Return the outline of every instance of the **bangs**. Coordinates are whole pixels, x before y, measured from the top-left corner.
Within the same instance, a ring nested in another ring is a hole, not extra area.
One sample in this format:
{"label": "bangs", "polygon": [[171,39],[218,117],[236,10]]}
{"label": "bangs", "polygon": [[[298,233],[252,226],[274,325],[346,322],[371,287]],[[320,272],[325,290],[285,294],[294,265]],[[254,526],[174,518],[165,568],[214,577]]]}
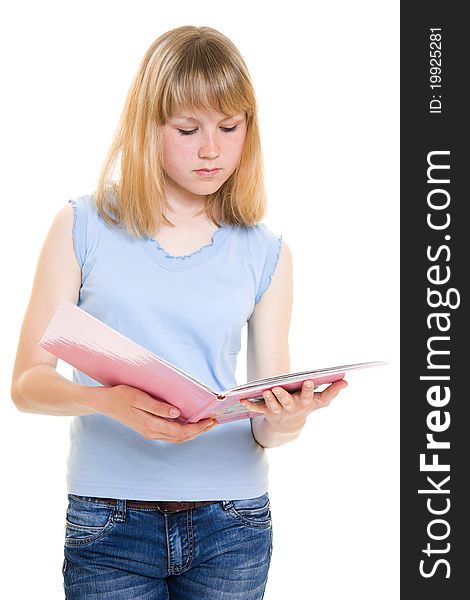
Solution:
{"label": "bangs", "polygon": [[252,98],[250,83],[245,81],[237,65],[228,61],[227,56],[212,44],[202,50],[199,44],[194,43],[188,45],[177,63],[172,66],[164,80],[160,96],[160,105],[156,111],[163,124],[180,112],[187,110],[194,112],[200,110],[211,110],[222,114],[228,117],[241,112],[246,112],[248,120],[253,112],[254,97]]}

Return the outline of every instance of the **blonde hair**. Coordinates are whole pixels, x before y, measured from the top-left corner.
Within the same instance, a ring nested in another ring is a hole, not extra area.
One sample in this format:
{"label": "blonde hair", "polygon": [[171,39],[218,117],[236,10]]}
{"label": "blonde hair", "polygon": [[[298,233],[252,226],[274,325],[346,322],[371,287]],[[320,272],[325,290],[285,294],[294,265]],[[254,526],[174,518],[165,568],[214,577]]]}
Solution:
{"label": "blonde hair", "polygon": [[[172,226],[164,213],[168,206],[165,198],[163,185],[167,177],[164,171],[160,128],[181,109],[213,110],[228,116],[242,112],[246,112],[246,135],[240,161],[235,171],[215,193],[208,195],[205,210],[209,219],[217,226],[216,213],[227,223],[245,226],[254,225],[265,217],[266,199],[256,97],[244,59],[234,44],[220,32],[209,27],[182,26],[168,31],[155,40],[146,52],[130,87],[115,135],[99,176],[95,197],[98,212],[108,224],[116,226],[124,225],[132,237],[153,236],[163,219]],[[121,171],[117,180],[112,179],[114,170],[119,162]]]}

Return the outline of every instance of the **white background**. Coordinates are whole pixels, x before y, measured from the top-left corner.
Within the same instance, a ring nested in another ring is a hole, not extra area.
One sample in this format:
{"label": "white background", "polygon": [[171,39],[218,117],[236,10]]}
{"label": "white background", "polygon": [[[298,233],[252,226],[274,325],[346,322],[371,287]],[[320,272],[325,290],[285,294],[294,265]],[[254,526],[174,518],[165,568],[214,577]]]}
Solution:
{"label": "white background", "polygon": [[[92,192],[132,78],[146,49],[163,31],[185,24],[212,26],[231,38],[246,59],[257,93],[269,199],[268,227],[283,234],[294,255],[295,294],[290,340],[292,371],[369,360],[387,360],[388,366],[349,375],[349,385],[328,408],[313,413],[297,441],[267,451],[270,464],[270,491],[273,517],[274,549],[265,600],[292,598],[392,600],[398,599],[399,561],[399,454],[398,333],[399,305],[398,84],[399,2],[359,1],[266,3],[241,0],[236,3],[208,2],[72,1],[12,2],[0,18],[3,84],[1,117],[2,206],[1,385],[2,539],[6,553],[2,566],[1,595],[13,599],[63,598],[61,573],[66,502],[65,469],[70,418],[23,414],[16,410],[10,398],[10,379],[22,320],[28,301],[39,251],[55,214],[71,198]],[[244,353],[238,361],[239,381],[244,382]]]}

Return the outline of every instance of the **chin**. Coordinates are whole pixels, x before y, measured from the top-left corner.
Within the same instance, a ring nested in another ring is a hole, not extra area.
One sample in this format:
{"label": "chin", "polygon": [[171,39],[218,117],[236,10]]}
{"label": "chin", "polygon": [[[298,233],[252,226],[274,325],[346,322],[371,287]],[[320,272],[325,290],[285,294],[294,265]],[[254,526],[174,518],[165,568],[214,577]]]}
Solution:
{"label": "chin", "polygon": [[217,192],[220,188],[222,184],[218,183],[210,182],[201,182],[201,184],[197,186],[193,186],[185,188],[189,191],[197,195],[206,195],[211,194]]}

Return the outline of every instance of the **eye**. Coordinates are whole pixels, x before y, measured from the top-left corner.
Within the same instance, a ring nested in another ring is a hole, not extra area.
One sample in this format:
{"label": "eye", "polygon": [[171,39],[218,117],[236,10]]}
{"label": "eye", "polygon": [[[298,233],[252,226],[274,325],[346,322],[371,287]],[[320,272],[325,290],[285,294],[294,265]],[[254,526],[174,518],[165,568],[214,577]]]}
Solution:
{"label": "eye", "polygon": [[[177,129],[180,135],[186,136],[187,135],[191,135],[197,131],[197,129],[189,130],[187,130]],[[234,131],[237,129],[237,125],[234,126],[230,128],[222,127],[221,128],[223,132],[229,133]]]}

